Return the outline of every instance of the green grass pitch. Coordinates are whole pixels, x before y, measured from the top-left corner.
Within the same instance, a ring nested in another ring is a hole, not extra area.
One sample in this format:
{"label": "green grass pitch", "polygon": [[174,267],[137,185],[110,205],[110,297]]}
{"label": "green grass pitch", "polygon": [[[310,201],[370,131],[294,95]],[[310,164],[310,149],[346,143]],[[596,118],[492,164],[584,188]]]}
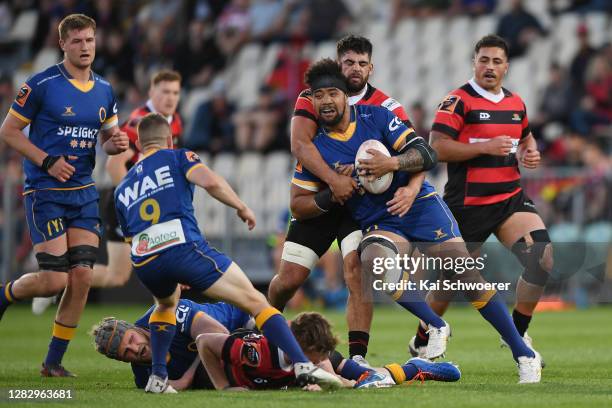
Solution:
{"label": "green grass pitch", "polygon": [[[517,371],[508,349],[500,349],[498,336],[476,312],[466,307],[453,307],[446,317],[454,329],[447,353],[449,359],[459,364],[463,375],[459,382],[450,384],[430,382],[377,390],[343,390],[331,393],[307,393],[300,390],[238,393],[227,393],[212,391],[189,391],[174,395],[148,395],[134,388],[129,365],[107,359],[96,353],[87,334],[90,327],[104,316],[112,315],[132,321],[145,311],[146,306],[88,306],[74,340],[64,360],[65,366],[79,375],[78,379],[41,379],[37,373],[47,348],[54,311],[48,311],[42,316],[33,316],[25,305],[9,309],[0,324],[0,406],[78,406],[114,408],[146,406],[163,407],[264,407],[285,406],[294,408],[327,406],[340,407],[488,407],[595,407],[612,406],[612,308],[604,307],[585,310],[538,314],[529,333],[547,363],[541,384],[517,386]],[[407,343],[415,328],[416,320],[407,313],[393,307],[381,307],[376,310],[368,360],[376,366],[391,362],[404,362],[407,358]],[[73,389],[73,401],[19,403],[7,400],[7,389],[50,389]],[[343,313],[324,312],[335,323],[335,329],[342,340],[347,335]],[[339,350],[346,352],[348,347],[344,341]]]}

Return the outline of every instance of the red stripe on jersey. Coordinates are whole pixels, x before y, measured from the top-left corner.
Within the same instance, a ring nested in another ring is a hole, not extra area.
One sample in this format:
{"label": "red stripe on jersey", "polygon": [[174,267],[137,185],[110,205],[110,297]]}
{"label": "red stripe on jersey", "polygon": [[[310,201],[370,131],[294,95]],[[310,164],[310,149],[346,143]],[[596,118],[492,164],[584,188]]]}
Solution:
{"label": "red stripe on jersey", "polygon": [[469,206],[479,206],[493,204],[506,200],[510,198],[515,195],[521,191],[521,187],[519,187],[512,192],[503,194],[494,195],[483,197],[473,197],[467,196],[464,201],[464,205]]}
{"label": "red stripe on jersey", "polygon": [[489,168],[469,167],[467,171],[467,176],[466,181],[472,183],[490,183],[511,181],[520,179],[520,174],[516,167],[502,167],[493,169]]}

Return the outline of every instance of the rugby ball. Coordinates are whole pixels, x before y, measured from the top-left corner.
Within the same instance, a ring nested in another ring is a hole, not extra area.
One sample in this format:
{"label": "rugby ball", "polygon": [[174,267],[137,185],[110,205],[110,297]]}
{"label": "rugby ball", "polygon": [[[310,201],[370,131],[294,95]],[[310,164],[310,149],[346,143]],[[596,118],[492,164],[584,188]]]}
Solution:
{"label": "rugby ball", "polygon": [[[371,181],[367,180],[367,176],[359,176],[360,183],[364,188],[367,191],[373,194],[380,194],[386,191],[393,181],[393,172],[389,172],[376,179]],[[359,159],[368,159],[373,156],[366,151],[372,149],[376,150],[382,153],[387,157],[391,157],[390,153],[383,143],[377,140],[370,139],[361,144],[357,152],[355,160],[355,169],[359,170]]]}

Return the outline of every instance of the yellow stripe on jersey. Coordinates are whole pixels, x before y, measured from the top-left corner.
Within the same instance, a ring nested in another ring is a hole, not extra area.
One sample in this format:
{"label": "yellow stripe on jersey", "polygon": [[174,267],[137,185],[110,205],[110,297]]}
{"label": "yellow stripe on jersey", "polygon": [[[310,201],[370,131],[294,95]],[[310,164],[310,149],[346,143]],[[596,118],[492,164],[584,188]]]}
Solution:
{"label": "yellow stripe on jersey", "polygon": [[31,119],[29,119],[19,113],[12,108],[10,108],[9,111],[10,115],[11,114],[22,121],[28,123],[28,125],[31,121]]}
{"label": "yellow stripe on jersey", "polygon": [[136,263],[132,262],[133,266],[136,267],[140,267],[150,262],[158,257],[160,255],[155,255],[151,256],[145,260],[139,263]]}
{"label": "yellow stripe on jersey", "polygon": [[406,130],[401,134],[393,145],[393,149],[396,151],[398,151],[408,135],[414,132],[414,128],[410,128]]}
{"label": "yellow stripe on jersey", "polygon": [[68,79],[69,82],[75,87],[79,90],[83,92],[89,92],[94,87],[95,83],[95,81],[91,80],[89,80],[85,83],[82,82],[75,79]]}
{"label": "yellow stripe on jersey", "polygon": [[330,132],[329,131],[328,136],[333,139],[344,142],[350,140],[354,133],[356,128],[356,122],[354,121],[349,124],[349,125],[346,131],[342,133],[338,132]]}
{"label": "yellow stripe on jersey", "polygon": [[316,182],[301,180],[294,177],[291,182],[299,187],[303,188],[310,191],[317,192],[319,191],[320,187],[320,183]]}
{"label": "yellow stripe on jersey", "polygon": [[202,163],[198,163],[193,166],[187,171],[185,176],[188,178],[192,171],[198,168],[205,168],[206,166]]}
{"label": "yellow stripe on jersey", "polygon": [[433,196],[437,194],[437,192],[432,192],[430,193],[425,195],[417,198],[417,200],[423,199],[426,198]]}
{"label": "yellow stripe on jersey", "polygon": [[48,190],[55,191],[70,191],[84,189],[95,185],[95,183],[91,183],[83,186],[72,187],[60,188],[46,188],[29,190],[21,194],[24,195],[24,196],[33,192],[38,191]]}

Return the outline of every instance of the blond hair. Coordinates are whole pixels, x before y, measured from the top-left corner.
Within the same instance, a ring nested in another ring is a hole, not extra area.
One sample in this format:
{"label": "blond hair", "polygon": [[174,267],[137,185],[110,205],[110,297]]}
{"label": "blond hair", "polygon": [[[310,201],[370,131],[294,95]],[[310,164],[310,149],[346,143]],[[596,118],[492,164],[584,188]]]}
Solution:
{"label": "blond hair", "polygon": [[92,28],[95,34],[96,28],[96,24],[95,20],[90,17],[83,14],[70,14],[62,19],[58,26],[59,36],[61,40],[66,40],[68,36],[69,31],[76,30],[82,30],[88,28]]}

